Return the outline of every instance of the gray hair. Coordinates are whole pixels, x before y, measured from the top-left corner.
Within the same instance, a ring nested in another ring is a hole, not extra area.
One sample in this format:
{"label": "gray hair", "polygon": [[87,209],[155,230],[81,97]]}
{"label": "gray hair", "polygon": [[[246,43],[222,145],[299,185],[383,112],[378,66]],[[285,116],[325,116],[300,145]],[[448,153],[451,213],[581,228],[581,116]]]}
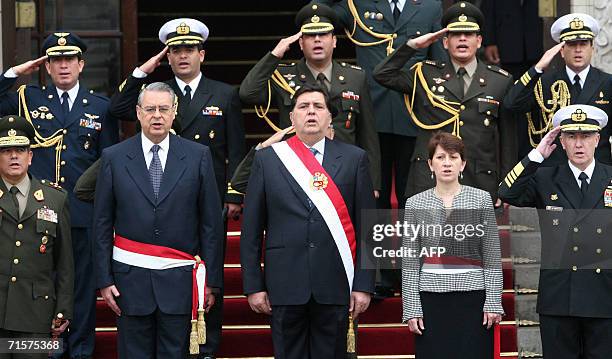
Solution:
{"label": "gray hair", "polygon": [[166,92],[170,94],[172,98],[173,105],[176,105],[177,101],[177,97],[175,92],[169,85],[163,82],[153,82],[142,88],[138,96],[137,105],[140,106],[142,105],[142,102],[145,92],[150,91],[162,92]]}

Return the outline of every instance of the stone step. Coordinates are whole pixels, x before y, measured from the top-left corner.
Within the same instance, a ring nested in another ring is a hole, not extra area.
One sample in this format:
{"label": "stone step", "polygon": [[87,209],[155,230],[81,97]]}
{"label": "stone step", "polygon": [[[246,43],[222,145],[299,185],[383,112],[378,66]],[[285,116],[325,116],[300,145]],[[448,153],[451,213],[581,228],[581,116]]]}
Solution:
{"label": "stone step", "polygon": [[511,251],[511,255],[515,257],[532,258],[539,259],[541,254],[541,241],[540,232],[511,232],[510,235]]}
{"label": "stone step", "polygon": [[517,337],[519,349],[519,352],[522,353],[521,358],[538,358],[542,356],[527,356],[524,354],[538,355],[534,353],[542,353],[542,348],[540,336],[540,330],[539,326],[534,326],[530,327],[519,327],[517,331]]}
{"label": "stone step", "polygon": [[515,262],[514,267],[514,272],[515,288],[530,288],[537,289],[539,281],[539,274],[540,264],[536,262],[528,263],[523,264]]}
{"label": "stone step", "polygon": [[520,295],[515,295],[515,314],[517,318],[521,320],[538,321],[539,317],[536,311],[537,294],[524,294]]}
{"label": "stone step", "polygon": [[533,228],[534,230],[539,231],[539,225],[537,211],[535,208],[521,208],[511,206],[509,213],[509,220],[511,224],[517,225],[521,225]]}

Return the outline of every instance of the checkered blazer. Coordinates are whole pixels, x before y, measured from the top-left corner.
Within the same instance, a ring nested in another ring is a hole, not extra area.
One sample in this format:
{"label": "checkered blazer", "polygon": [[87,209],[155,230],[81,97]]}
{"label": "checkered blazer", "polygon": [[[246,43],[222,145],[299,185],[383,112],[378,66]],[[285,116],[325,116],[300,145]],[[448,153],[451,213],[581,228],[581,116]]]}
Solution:
{"label": "checkered blazer", "polygon": [[[426,233],[420,231],[403,236],[403,246],[415,253],[420,253],[422,248],[443,246],[446,250],[445,256],[451,256],[483,263],[481,269],[461,270],[461,266],[453,265],[448,273],[433,273],[423,270],[424,257],[414,256],[406,256],[402,258],[402,279],[403,321],[423,316],[419,292],[447,292],[485,290],[486,296],[483,311],[503,314],[501,299],[503,281],[498,230],[491,198],[486,191],[463,185],[460,192],[454,199],[451,211],[444,208],[443,201],[435,195],[432,188],[408,198],[405,205],[405,221],[409,224],[439,224],[443,225],[474,224],[481,224],[481,236],[475,236],[462,240],[432,232]],[[452,211],[459,208],[462,211]]]}

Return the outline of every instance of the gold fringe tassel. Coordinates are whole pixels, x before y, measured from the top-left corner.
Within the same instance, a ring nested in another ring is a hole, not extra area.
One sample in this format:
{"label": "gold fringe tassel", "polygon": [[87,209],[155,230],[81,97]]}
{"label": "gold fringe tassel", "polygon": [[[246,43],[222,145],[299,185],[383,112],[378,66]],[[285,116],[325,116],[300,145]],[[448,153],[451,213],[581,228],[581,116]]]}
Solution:
{"label": "gold fringe tassel", "polygon": [[356,340],[355,336],[354,325],[352,315],[349,315],[349,326],[347,336],[347,353],[355,353],[356,349]]}
{"label": "gold fringe tassel", "polygon": [[198,343],[201,344],[206,344],[206,324],[204,316],[204,309],[198,309],[197,329]]}
{"label": "gold fringe tassel", "polygon": [[197,329],[197,320],[191,320],[191,331],[190,335],[189,352],[191,354],[199,354],[198,334]]}

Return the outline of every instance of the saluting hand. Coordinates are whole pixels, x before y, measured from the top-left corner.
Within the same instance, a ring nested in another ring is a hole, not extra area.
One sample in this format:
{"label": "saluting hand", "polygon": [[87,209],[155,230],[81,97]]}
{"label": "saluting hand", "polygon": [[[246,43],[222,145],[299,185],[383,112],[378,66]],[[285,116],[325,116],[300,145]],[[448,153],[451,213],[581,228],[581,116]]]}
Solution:
{"label": "saluting hand", "polygon": [[284,54],[289,50],[290,45],[297,41],[302,35],[302,34],[303,33],[299,32],[298,33],[289,37],[281,39],[274,49],[273,49],[271,53],[276,57],[279,58],[283,58]]}
{"label": "saluting hand", "polygon": [[152,57],[147,61],[139,67],[139,69],[147,74],[151,74],[156,68],[160,66],[162,60],[167,53],[170,47],[166,46],[163,50],[156,55]]}
{"label": "saluting hand", "polygon": [[564,46],[565,42],[562,42],[547,50],[535,66],[538,70],[544,71],[549,65],[553,59],[561,49]]}
{"label": "saluting hand", "polygon": [[428,33],[415,38],[411,39],[407,42],[407,45],[414,49],[420,49],[429,47],[433,43],[437,41],[444,36],[445,33],[448,32],[448,29],[444,28],[434,33]]}
{"label": "saluting hand", "polygon": [[17,76],[28,75],[34,72],[39,70],[40,65],[42,65],[48,58],[47,54],[37,59],[28,61],[22,64],[12,67],[13,71]]}
{"label": "saluting hand", "polygon": [[558,135],[560,131],[560,127],[558,126],[546,134],[536,148],[542,155],[545,159],[549,157],[554,150],[555,150],[557,146],[554,142]]}
{"label": "saluting hand", "polygon": [[268,139],[261,143],[261,147],[263,148],[271,146],[273,144],[281,141],[285,135],[294,129],[293,126],[290,126],[277,132],[270,137]]}

